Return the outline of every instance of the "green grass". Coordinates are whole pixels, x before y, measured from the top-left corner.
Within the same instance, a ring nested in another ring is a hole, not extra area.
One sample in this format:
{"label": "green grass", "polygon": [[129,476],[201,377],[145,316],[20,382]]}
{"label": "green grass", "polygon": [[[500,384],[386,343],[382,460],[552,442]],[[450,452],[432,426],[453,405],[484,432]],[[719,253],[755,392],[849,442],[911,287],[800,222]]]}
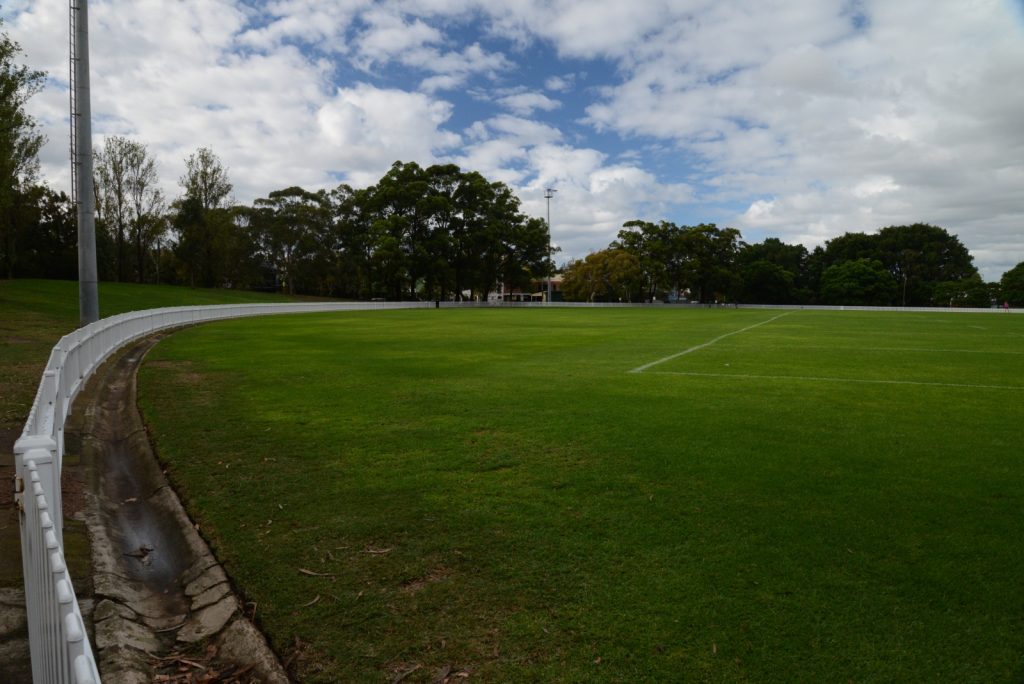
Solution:
{"label": "green grass", "polygon": [[229,572],[246,594],[275,647],[294,663],[302,682],[387,681],[418,665],[403,682],[432,681],[446,666],[494,682],[751,681],[1021,681],[1024,677],[1024,477],[1019,446],[1024,442],[1024,316],[798,311],[634,374],[630,370],[779,315],[755,310],[679,310],[423,310],[240,320],[183,330],[152,351],[141,375],[141,401],[163,460]]}
{"label": "green grass", "polygon": [[[62,336],[78,327],[78,284],[72,281],[26,280],[0,280],[0,468],[5,476],[9,475],[13,462],[11,451],[15,438],[20,434],[36,392],[41,375],[53,346]],[[100,315],[105,316],[132,310],[189,304],[218,304],[287,300],[281,296],[242,292],[114,283],[99,283]],[[0,587],[17,586],[22,583],[16,512],[9,509],[0,512],[0,548],[6,549],[0,556]],[[88,547],[83,526],[71,522],[66,530],[65,538],[74,577],[80,577],[88,567]],[[77,454],[69,454],[68,465],[77,463]],[[11,484],[6,480],[2,485],[7,489]]]}
{"label": "green grass", "polygon": [[[78,327],[78,283],[73,281],[37,280],[0,280],[0,429],[19,427],[24,421],[36,391],[39,379],[53,345],[64,335]],[[103,317],[134,310],[183,305],[226,304],[289,300],[284,296],[249,292],[104,282],[99,284],[100,312]]]}

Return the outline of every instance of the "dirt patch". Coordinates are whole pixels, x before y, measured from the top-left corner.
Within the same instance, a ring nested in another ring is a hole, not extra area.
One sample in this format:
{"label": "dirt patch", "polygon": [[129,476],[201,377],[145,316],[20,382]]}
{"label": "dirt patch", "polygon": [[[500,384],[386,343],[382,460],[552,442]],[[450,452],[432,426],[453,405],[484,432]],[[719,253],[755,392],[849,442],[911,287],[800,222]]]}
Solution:
{"label": "dirt patch", "polygon": [[194,366],[193,361],[183,360],[147,360],[146,365],[151,368],[168,369],[173,369],[190,368]]}
{"label": "dirt patch", "polygon": [[[22,430],[21,426],[14,428],[0,428],[0,459],[4,456],[10,457],[13,453],[13,448],[15,441],[20,437]],[[3,459],[0,463],[7,463],[7,459]]]}
{"label": "dirt patch", "polygon": [[172,379],[178,384],[193,387],[198,387],[203,385],[205,381],[205,377],[201,374],[193,371],[189,371],[179,373]]}
{"label": "dirt patch", "polygon": [[0,554],[0,587],[22,587],[22,573],[20,547],[20,531],[18,511],[15,505],[13,489],[15,470],[13,452],[13,444],[21,433],[21,428],[2,428],[0,432],[0,547],[6,550]]}
{"label": "dirt patch", "polygon": [[386,678],[392,684],[397,684],[401,682],[416,683],[428,682],[432,684],[451,684],[465,681],[471,677],[470,671],[453,665],[431,666],[403,661],[390,664],[386,669]]}
{"label": "dirt patch", "polygon": [[402,592],[408,594],[414,594],[420,591],[428,585],[443,581],[452,575],[453,571],[445,566],[439,565],[432,569],[424,576],[408,580],[402,583],[401,588]]}
{"label": "dirt patch", "polygon": [[[168,380],[182,387],[195,389],[203,387],[207,382],[207,376],[195,370],[195,365],[192,361],[184,360],[179,361],[161,360],[147,361],[146,364],[147,368],[169,371]],[[190,400],[195,400],[195,397],[190,397]]]}
{"label": "dirt patch", "polygon": [[169,684],[198,684],[202,683],[233,684],[259,684],[259,679],[253,672],[253,665],[243,666],[235,664],[217,664],[218,648],[210,644],[202,654],[175,652],[163,657],[152,659],[154,681]]}
{"label": "dirt patch", "polygon": [[66,465],[62,468],[61,482],[63,517],[78,520],[84,519],[85,501],[85,479],[83,469],[80,465],[70,466]]}
{"label": "dirt patch", "polygon": [[15,474],[15,470],[13,464],[0,464],[0,494],[0,509],[8,509],[13,508],[14,502],[12,480]]}

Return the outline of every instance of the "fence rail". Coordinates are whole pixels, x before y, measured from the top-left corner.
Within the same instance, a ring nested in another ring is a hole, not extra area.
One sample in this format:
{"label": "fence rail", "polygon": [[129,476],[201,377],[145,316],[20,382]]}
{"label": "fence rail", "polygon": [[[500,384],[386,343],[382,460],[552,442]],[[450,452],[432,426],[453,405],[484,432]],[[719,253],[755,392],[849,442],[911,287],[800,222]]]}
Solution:
{"label": "fence rail", "polygon": [[64,556],[62,518],[61,475],[64,446],[64,426],[75,397],[102,362],[126,344],[157,331],[200,322],[261,315],[354,310],[433,308],[434,302],[359,303],[261,304],[164,308],[122,314],[106,318],[67,334],[52,349],[22,434],[14,446],[16,469],[16,498],[21,514],[21,543],[33,681],[44,684],[98,684],[101,680]]}
{"label": "fence rail", "polygon": [[[99,365],[123,345],[160,330],[207,321],[273,314],[421,308],[504,307],[559,307],[592,308],[647,307],[671,308],[676,305],[599,303],[430,302],[361,302],[357,303],[262,304],[162,308],[122,314],[106,318],[65,335],[52,350],[22,434],[14,446],[16,469],[16,497],[21,513],[21,541],[33,678],[38,683],[98,684],[100,677],[64,557],[62,520],[61,473],[64,450],[64,425],[76,396]],[[813,307],[740,305],[740,308],[850,310],[995,312],[991,309],[915,309],[892,307]]]}

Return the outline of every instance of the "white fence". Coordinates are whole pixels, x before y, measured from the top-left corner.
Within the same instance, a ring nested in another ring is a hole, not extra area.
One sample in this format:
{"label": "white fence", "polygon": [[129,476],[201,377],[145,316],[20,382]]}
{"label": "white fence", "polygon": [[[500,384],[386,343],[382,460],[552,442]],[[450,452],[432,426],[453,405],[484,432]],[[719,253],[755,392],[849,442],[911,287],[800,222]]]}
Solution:
{"label": "white fence", "polygon": [[[62,534],[61,467],[64,450],[64,425],[75,397],[95,369],[118,348],[155,331],[205,321],[272,314],[343,311],[348,310],[471,307],[595,307],[612,308],[636,306],[665,307],[672,305],[593,304],[589,303],[375,302],[361,303],[263,304],[166,308],[127,313],[107,318],[65,335],[52,350],[21,438],[15,444],[17,501],[22,511],[21,521],[22,555],[34,682],[48,683],[99,684],[99,675],[64,558]],[[989,309],[915,309],[855,307],[740,306],[748,308],[993,312]]]}
{"label": "white fence", "polygon": [[273,314],[376,309],[434,308],[434,302],[382,303],[263,304],[167,308],[128,313],[104,319],[65,335],[52,350],[21,438],[15,444],[17,502],[21,511],[21,541],[33,679],[37,683],[99,684],[98,671],[64,557],[62,533],[61,468],[64,451],[64,425],[74,399],[95,369],[110,355],[125,344],[159,330],[205,321]]}

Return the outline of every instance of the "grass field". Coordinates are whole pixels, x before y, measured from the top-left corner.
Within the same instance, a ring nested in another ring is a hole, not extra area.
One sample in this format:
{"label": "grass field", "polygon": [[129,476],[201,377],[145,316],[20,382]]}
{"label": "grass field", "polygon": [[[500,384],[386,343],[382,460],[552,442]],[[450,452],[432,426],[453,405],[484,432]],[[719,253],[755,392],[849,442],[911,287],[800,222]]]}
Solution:
{"label": "grass field", "polygon": [[434,681],[445,673],[496,682],[749,681],[753,682],[1024,681],[1024,315],[665,309],[638,310],[423,310],[237,320],[182,331],[153,349],[141,373],[141,404],[168,470],[267,633],[304,682]]}
{"label": "grass field", "polygon": [[[52,347],[62,336],[78,327],[78,283],[71,281],[34,280],[0,280],[0,476],[4,479],[0,502],[0,587],[18,586],[22,584],[17,514],[10,506],[10,478],[13,474],[12,450],[15,439],[20,435]],[[120,283],[99,283],[101,316],[107,316],[127,311],[175,305],[244,303],[256,301],[287,301],[286,297],[256,293]],[[73,575],[81,589],[87,579],[88,549],[83,524],[68,520],[65,534]],[[77,454],[69,454],[68,466],[77,464]]]}
{"label": "grass field", "polygon": [[[0,428],[17,427],[19,432],[37,388],[40,376],[53,346],[61,337],[78,327],[78,283],[73,281],[35,280],[0,280]],[[105,317],[128,311],[170,306],[212,304],[228,304],[273,301],[288,301],[287,297],[259,293],[122,283],[99,283],[101,317]]]}

